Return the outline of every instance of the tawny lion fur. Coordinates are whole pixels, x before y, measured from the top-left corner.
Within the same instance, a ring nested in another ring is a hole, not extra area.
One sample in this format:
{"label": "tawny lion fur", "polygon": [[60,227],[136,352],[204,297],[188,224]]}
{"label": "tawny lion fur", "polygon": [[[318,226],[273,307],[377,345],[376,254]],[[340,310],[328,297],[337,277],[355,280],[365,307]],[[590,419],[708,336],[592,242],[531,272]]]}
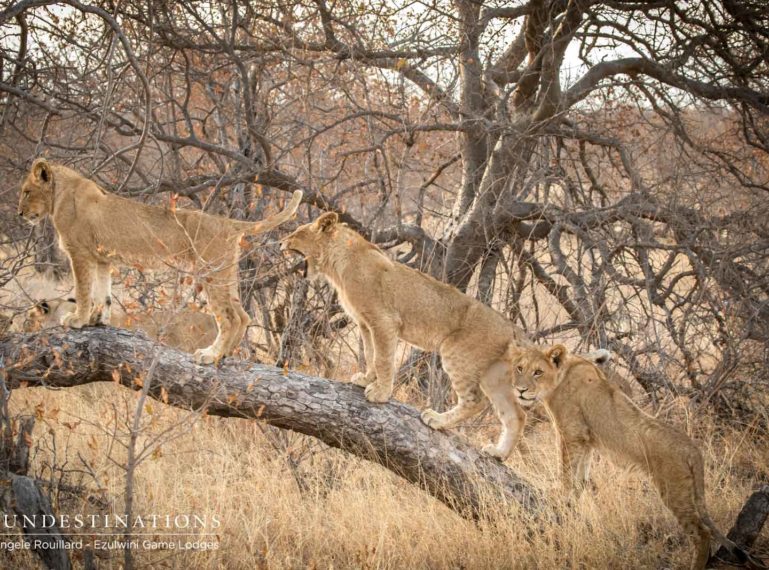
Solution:
{"label": "tawny lion fur", "polygon": [[370,401],[383,402],[391,396],[394,376],[394,355],[398,338],[427,351],[438,351],[458,397],[458,405],[443,414],[427,408],[421,418],[429,426],[436,429],[449,428],[481,411],[489,398],[503,426],[498,443],[485,446],[484,451],[501,459],[506,458],[517,444],[525,419],[525,413],[516,403],[510,379],[510,372],[501,361],[509,344],[524,345],[528,343],[522,331],[497,312],[454,288],[418,271],[395,262],[353,230],[339,223],[336,213],[325,213],[312,223],[304,225],[281,241],[282,249],[297,252],[305,257],[309,276],[324,276],[334,287],[345,310],[358,324],[363,341],[366,371],[355,375],[351,381],[365,387],[365,395]]}
{"label": "tawny lion fur", "polygon": [[[141,330],[150,337],[168,346],[190,353],[210,345],[215,340],[217,333],[216,321],[212,315],[187,309],[178,311],[162,310],[136,314],[112,313],[110,324],[121,328]],[[44,299],[27,311],[22,327],[23,332],[38,332],[58,325],[65,315],[76,312],[77,305],[73,298]]]}
{"label": "tawny lion fur", "polygon": [[[709,558],[711,536],[736,554],[746,556],[736,545],[724,537],[710,519],[705,506],[703,458],[698,448],[686,434],[644,413],[615,385],[608,381],[602,370],[595,365],[596,358],[584,358],[569,354],[561,344],[546,351],[510,346],[508,360],[514,372],[514,385],[519,403],[526,407],[542,401],[553,419],[560,441],[562,464],[562,483],[566,491],[581,493],[587,483],[592,452],[596,447],[648,473],[665,503],[695,543],[695,551],[691,565],[691,569],[704,569]],[[598,351],[595,355],[604,361],[609,351]]]}
{"label": "tawny lion fur", "polygon": [[299,206],[303,194],[297,190],[285,211],[258,222],[245,222],[211,215],[198,211],[168,208],[144,204],[109,193],[76,172],[64,166],[37,159],[22,183],[18,214],[35,224],[49,215],[58,234],[60,246],[69,256],[74,276],[77,311],[63,316],[62,324],[76,329],[90,324],[107,323],[110,319],[111,289],[110,266],[139,263],[146,267],[169,266],[194,270],[207,295],[209,306],[218,326],[218,333],[212,345],[194,352],[198,363],[211,363],[232,352],[243,338],[250,319],[240,303],[237,278],[239,243],[243,236],[265,232],[291,219]]}

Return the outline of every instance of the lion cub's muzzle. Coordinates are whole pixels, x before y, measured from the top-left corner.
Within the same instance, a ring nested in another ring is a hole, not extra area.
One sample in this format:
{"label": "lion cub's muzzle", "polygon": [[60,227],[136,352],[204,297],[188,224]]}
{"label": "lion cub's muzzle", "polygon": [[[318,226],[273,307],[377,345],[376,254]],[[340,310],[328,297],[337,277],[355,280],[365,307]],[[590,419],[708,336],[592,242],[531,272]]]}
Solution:
{"label": "lion cub's muzzle", "polygon": [[515,394],[516,399],[520,405],[525,406],[530,406],[534,404],[537,399],[536,395],[526,388],[521,389],[516,387]]}
{"label": "lion cub's muzzle", "polygon": [[286,240],[280,242],[280,248],[281,252],[288,253],[295,256],[299,256],[302,260],[300,268],[302,273],[302,277],[306,279],[308,275],[308,263],[306,258],[303,253],[295,249],[292,249]]}
{"label": "lion cub's muzzle", "polygon": [[26,213],[22,211],[18,211],[18,215],[22,218],[28,223],[32,225],[37,225],[41,221],[43,216],[37,213]]}

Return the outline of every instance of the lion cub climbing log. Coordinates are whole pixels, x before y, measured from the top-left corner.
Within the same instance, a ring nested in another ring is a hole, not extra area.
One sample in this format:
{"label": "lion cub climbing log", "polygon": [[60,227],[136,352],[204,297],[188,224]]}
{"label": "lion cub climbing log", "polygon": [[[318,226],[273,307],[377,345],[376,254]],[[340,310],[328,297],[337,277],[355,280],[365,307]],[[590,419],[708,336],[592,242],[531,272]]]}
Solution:
{"label": "lion cub climbing log", "polygon": [[76,312],[65,315],[61,323],[76,328],[90,324],[109,323],[111,296],[110,265],[139,263],[145,266],[167,266],[194,269],[207,294],[209,306],[217,322],[218,332],[213,344],[194,353],[198,363],[212,363],[235,349],[244,335],[250,319],[240,304],[237,275],[239,242],[243,236],[265,232],[291,219],[299,206],[303,194],[297,190],[285,211],[259,222],[245,222],[209,215],[199,211],[166,208],[143,204],[108,193],[93,182],[64,166],[37,159],[22,184],[18,213],[33,224],[50,215],[62,247],[69,256],[75,281]]}
{"label": "lion cub climbing log", "polygon": [[352,381],[366,388],[365,394],[370,401],[383,402],[390,397],[393,386],[395,348],[399,338],[424,350],[440,352],[444,368],[451,378],[453,387],[458,395],[458,404],[446,413],[424,410],[422,420],[435,429],[451,427],[482,410],[486,396],[492,403],[503,427],[498,443],[484,448],[491,455],[504,459],[515,446],[526,416],[515,400],[508,369],[499,362],[509,344],[528,345],[522,332],[499,313],[459,291],[420,272],[393,261],[380,250],[351,229],[339,223],[336,213],[325,213],[314,222],[300,227],[280,242],[282,249],[297,252],[306,258],[308,276],[322,275],[333,285],[345,310],[359,325],[362,336],[367,370],[354,376]]}
{"label": "lion cub climbing log", "polygon": [[585,358],[569,354],[562,345],[557,345],[544,352],[534,348],[521,349],[515,346],[509,347],[507,360],[514,372],[514,384],[518,401],[522,406],[530,406],[538,402],[544,403],[554,420],[560,439],[562,462],[562,479],[565,489],[581,493],[587,481],[593,449],[598,448],[609,452],[619,459],[628,461],[650,475],[664,502],[677,518],[684,529],[694,539],[696,547],[691,569],[704,569],[709,557],[711,536],[739,556],[752,564],[752,560],[718,531],[706,511],[704,495],[704,468],[701,452],[686,434],[644,413],[617,387],[608,382],[602,370],[594,364],[610,359],[609,351],[598,351]]}

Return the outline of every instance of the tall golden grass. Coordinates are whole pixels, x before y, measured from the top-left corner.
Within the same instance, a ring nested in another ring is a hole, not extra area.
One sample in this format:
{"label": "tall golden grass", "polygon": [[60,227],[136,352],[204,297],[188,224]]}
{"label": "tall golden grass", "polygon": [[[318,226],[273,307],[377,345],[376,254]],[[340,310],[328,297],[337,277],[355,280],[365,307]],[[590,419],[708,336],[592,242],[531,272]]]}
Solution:
{"label": "tall golden grass", "polygon": [[[138,568],[248,569],[273,568],[680,568],[689,564],[690,545],[645,478],[599,457],[592,471],[595,488],[570,504],[558,498],[558,455],[551,427],[547,421],[534,422],[527,430],[524,446],[507,461],[509,466],[553,498],[561,515],[558,522],[537,521],[513,506],[493,502],[492,495],[481,522],[464,519],[434,499],[379,466],[326,447],[307,437],[281,432],[252,421],[195,416],[153,401],[144,408],[141,444],[171,428],[136,471],[135,513],[192,513],[222,520],[216,531],[219,548],[212,551],[135,550]],[[34,438],[42,445],[34,460],[34,468],[44,479],[60,475],[48,469],[53,462],[68,471],[67,481],[79,482],[106,503],[93,505],[77,494],[57,493],[56,511],[72,514],[79,512],[123,513],[125,451],[115,439],[134,410],[138,395],[114,385],[96,385],[67,390],[19,389],[13,395],[13,410],[23,414],[35,409],[38,419]],[[698,439],[706,459],[707,495],[712,519],[725,531],[757,482],[769,480],[769,437],[754,426],[719,427],[707,418],[688,415],[683,401],[665,406],[666,416]],[[36,568],[39,563],[28,552],[1,552],[4,568]],[[473,440],[484,441],[496,422],[490,416],[463,431]],[[122,552],[104,551],[97,557],[99,568],[122,568]],[[765,533],[758,547],[767,549],[769,541]],[[157,531],[156,538],[162,540],[167,531]],[[55,440],[55,455],[49,442]]]}

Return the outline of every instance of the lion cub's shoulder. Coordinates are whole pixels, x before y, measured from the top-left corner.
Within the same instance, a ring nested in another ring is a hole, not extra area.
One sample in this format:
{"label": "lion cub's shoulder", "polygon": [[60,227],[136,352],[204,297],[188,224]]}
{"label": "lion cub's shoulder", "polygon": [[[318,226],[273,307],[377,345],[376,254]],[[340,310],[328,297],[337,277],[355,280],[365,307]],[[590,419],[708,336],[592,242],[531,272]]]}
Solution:
{"label": "lion cub's shoulder", "polygon": [[393,267],[395,263],[385,252],[376,245],[367,240],[357,232],[349,227],[345,224],[338,224],[337,231],[332,248],[332,253],[338,256],[344,257],[362,270],[368,270],[375,267],[384,269]]}

